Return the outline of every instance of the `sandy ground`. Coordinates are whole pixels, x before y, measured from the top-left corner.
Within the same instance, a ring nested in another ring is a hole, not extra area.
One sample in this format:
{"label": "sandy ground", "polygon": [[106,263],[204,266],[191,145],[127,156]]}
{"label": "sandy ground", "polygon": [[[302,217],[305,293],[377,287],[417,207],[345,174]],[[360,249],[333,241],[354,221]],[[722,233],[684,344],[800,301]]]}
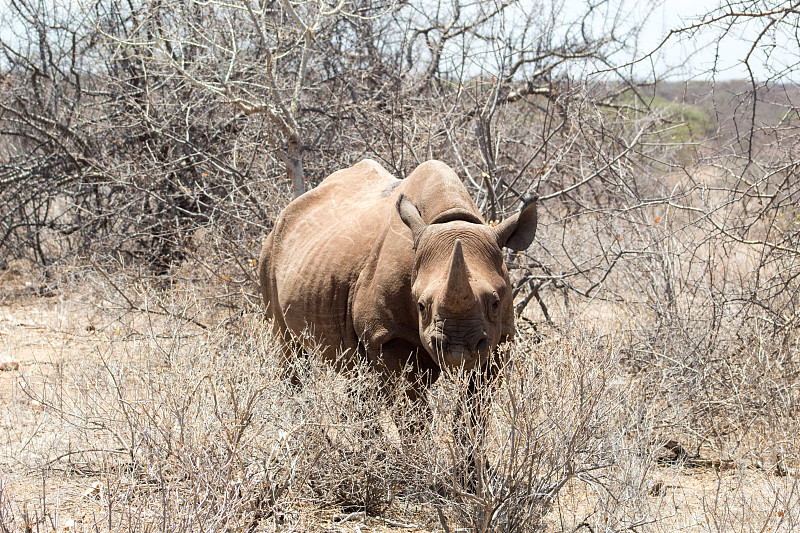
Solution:
{"label": "sandy ground", "polygon": [[[3,492],[5,507],[0,513],[30,514],[32,523],[45,506],[50,506],[46,512],[52,516],[50,529],[68,531],[74,527],[76,519],[90,522],[90,514],[98,512],[101,503],[99,479],[65,472],[56,455],[48,452],[48,445],[61,440],[64,426],[49,413],[42,404],[25,393],[25,387],[45,379],[56,377],[64,363],[92,356],[93,348],[99,339],[96,330],[91,325],[91,311],[85,307],[82,313],[73,305],[54,295],[41,295],[34,280],[13,271],[0,271],[0,476],[0,488]],[[19,529],[22,525],[18,515],[14,526]]]}

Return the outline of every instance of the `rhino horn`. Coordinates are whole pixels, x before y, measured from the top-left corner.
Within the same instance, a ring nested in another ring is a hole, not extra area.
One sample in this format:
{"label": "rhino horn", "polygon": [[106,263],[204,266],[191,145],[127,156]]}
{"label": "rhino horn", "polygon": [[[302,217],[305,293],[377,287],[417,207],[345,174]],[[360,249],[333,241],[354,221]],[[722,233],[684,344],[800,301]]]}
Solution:
{"label": "rhino horn", "polygon": [[460,239],[456,239],[452,256],[451,257],[448,275],[442,299],[442,305],[447,309],[455,312],[468,310],[473,305],[473,293],[469,281],[469,271],[464,258]]}

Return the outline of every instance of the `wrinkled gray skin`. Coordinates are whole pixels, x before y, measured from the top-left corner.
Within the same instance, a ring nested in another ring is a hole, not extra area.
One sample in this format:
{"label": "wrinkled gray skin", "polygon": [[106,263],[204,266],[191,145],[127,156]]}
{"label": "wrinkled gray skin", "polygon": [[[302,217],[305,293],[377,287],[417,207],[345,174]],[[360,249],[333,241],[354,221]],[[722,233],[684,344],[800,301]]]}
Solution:
{"label": "wrinkled gray skin", "polygon": [[498,345],[515,335],[510,281],[501,249],[525,250],[532,241],[536,230],[536,202],[527,202],[519,212],[496,226],[487,225],[455,172],[440,161],[424,162],[404,180],[397,180],[375,161],[365,160],[354,166],[334,173],[315,188],[290,203],[279,216],[261,251],[259,270],[262,296],[276,332],[287,342],[307,329],[326,357],[346,367],[357,358],[364,358],[387,377],[410,368],[410,377],[417,385],[410,394],[415,396],[436,379],[443,367],[482,368]]}

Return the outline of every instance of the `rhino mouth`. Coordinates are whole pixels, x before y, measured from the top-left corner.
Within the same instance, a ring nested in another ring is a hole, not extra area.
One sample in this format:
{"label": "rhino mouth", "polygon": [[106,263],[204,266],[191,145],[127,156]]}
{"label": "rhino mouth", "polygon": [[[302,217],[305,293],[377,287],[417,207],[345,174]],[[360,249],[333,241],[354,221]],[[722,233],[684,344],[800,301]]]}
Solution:
{"label": "rhino mouth", "polygon": [[441,367],[455,369],[462,368],[468,370],[474,369],[484,363],[489,353],[490,343],[485,333],[481,332],[468,339],[453,340],[445,336],[435,334],[431,336],[428,343],[431,354],[437,358]]}

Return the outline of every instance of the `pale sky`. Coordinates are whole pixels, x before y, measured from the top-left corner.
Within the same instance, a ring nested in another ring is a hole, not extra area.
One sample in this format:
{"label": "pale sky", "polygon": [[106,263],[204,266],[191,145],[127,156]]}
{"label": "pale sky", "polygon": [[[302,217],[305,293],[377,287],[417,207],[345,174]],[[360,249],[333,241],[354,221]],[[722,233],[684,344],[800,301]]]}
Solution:
{"label": "pale sky", "polygon": [[[737,26],[736,33],[720,39],[720,30],[707,28],[699,38],[681,41],[673,38],[655,59],[657,67],[674,66],[686,62],[688,69],[676,71],[673,77],[677,79],[693,78],[709,79],[709,72],[716,59],[717,69],[716,80],[745,79],[750,75],[741,60],[746,57],[751,45],[763,27],[763,20]],[[643,35],[642,49],[653,49],[672,30],[698,22],[701,17],[719,4],[721,0],[665,0],[662,5],[653,10]],[[757,80],[765,80],[774,73],[800,61],[800,44],[795,36],[786,31],[777,36],[766,34],[761,45],[751,56],[749,63]],[[800,81],[795,73],[793,81]],[[777,39],[779,46],[772,46]]]}

